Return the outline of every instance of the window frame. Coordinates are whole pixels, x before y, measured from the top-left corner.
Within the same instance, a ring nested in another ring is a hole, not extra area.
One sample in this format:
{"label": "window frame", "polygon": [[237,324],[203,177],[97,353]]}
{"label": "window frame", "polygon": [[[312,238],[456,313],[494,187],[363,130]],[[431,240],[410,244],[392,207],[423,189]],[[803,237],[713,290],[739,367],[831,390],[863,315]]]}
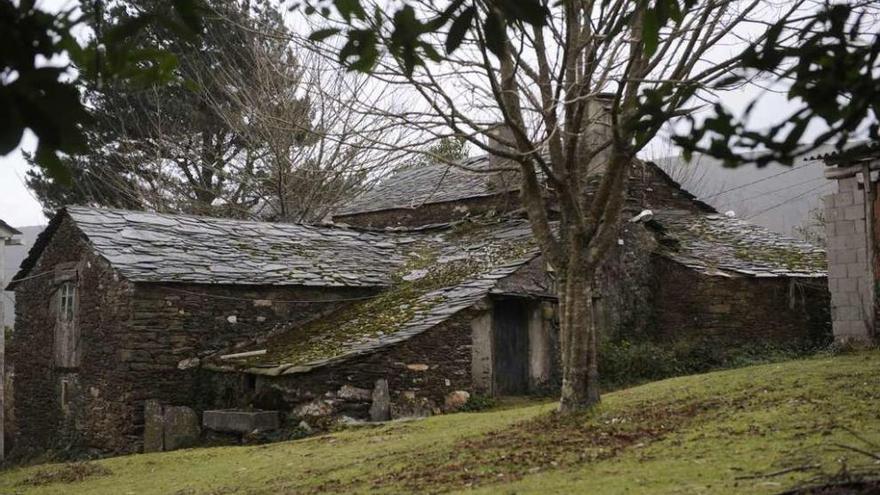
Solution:
{"label": "window frame", "polygon": [[77,289],[76,284],[72,281],[64,281],[58,289],[58,317],[59,321],[66,324],[70,324],[74,322],[76,314],[76,295]]}

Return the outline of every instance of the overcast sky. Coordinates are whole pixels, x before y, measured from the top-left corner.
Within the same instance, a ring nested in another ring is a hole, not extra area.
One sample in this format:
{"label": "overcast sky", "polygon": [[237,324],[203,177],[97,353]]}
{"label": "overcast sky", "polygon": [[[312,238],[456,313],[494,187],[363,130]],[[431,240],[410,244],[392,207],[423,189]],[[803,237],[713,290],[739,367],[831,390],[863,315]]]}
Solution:
{"label": "overcast sky", "polygon": [[[0,158],[0,218],[14,226],[23,226],[45,224],[47,221],[43,214],[39,203],[25,185],[24,180],[28,166],[22,156],[20,149]],[[771,94],[762,97],[762,103],[754,117],[756,123],[773,121],[790,108],[782,95]],[[757,87],[724,96],[725,103],[732,108],[742,108],[761,91]],[[658,143],[649,151],[652,157],[663,156],[675,152]],[[29,132],[21,147],[27,150],[32,150],[36,141]]]}
{"label": "overcast sky", "polygon": [[[40,205],[25,185],[24,180],[28,167],[22,156],[21,149],[32,150],[35,144],[34,136],[28,133],[19,149],[5,156],[0,157],[0,218],[14,226],[23,226],[45,224],[47,220],[42,213]],[[752,125],[760,127],[777,121],[784,115],[790,112],[792,108],[782,95],[765,93],[758,87],[749,87],[742,90],[725,94],[722,98],[723,103],[736,113],[756,97],[761,95],[761,102],[753,113]],[[647,150],[646,157],[651,158],[672,154],[676,151],[657,141]],[[44,0],[37,4],[48,10],[58,10],[60,6],[69,5],[71,0]]]}

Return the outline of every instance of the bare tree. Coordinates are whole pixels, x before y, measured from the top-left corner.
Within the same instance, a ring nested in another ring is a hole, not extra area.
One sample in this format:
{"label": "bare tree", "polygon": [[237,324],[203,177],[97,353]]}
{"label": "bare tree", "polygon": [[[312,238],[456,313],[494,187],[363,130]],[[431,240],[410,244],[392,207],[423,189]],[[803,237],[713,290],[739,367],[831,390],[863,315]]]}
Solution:
{"label": "bare tree", "polygon": [[[408,156],[403,146],[397,151],[373,148],[380,138],[405,145],[415,133],[404,134],[402,126],[389,124],[384,116],[362,112],[354,107],[383,98],[383,86],[369,85],[366,77],[340,71],[336,65],[302,46],[302,39],[292,36],[279,10],[252,7],[250,2],[237,0],[212,0],[204,17],[206,29],[198,40],[173,42],[169,49],[177,55],[173,84],[134,88],[109,81],[99,84],[83,79],[84,92],[95,109],[95,126],[88,131],[91,148],[89,154],[68,159],[74,180],[72,189],[58,187],[49,176],[33,171],[28,181],[50,212],[68,203],[85,203],[106,206],[295,222],[319,222],[341,202],[362,190]],[[147,33],[161,39],[163,32]]]}
{"label": "bare tree", "polygon": [[[423,48],[434,61],[412,67],[405,54],[390,48],[370,71],[376,80],[411,88],[424,102],[398,117],[425,131],[440,134],[442,129],[466,138],[472,146],[508,161],[495,170],[513,169],[520,173],[520,195],[539,247],[557,275],[563,375],[560,411],[578,411],[598,402],[597,330],[592,323],[592,280],[600,262],[616,240],[627,180],[636,155],[674,116],[683,114],[694,101],[710,101],[711,89],[735,63],[731,44],[759,43],[765,36],[760,27],[789,15],[795,24],[803,1],[795,0],[780,7],[760,1],[700,0],[671,16],[670,25],[659,25],[650,2],[581,0],[545,4],[550,11],[544,26],[515,22],[505,23],[498,2],[474,1],[461,47],[444,57],[439,50]],[[394,31],[409,15],[441,18],[444,7],[413,0],[396,13],[402,18],[363,16],[362,32],[376,33],[382,46],[394,47]],[[557,227],[544,195],[548,189],[559,215]],[[510,133],[486,140],[501,121]],[[446,32],[434,32],[433,45],[439,47]],[[345,29],[346,22],[323,27]],[[365,12],[382,12],[365,5]]]}
{"label": "bare tree", "polygon": [[255,45],[262,39],[275,44],[283,38],[286,48],[276,54],[257,45],[251,57],[256,62],[250,75],[257,83],[244,87],[236,83],[237,73],[233,71],[201,71],[220,85],[242,88],[222,98],[231,100],[230,111],[223,112],[223,100],[208,92],[202,97],[217,109],[226,124],[242,137],[256,164],[248,173],[252,191],[259,202],[256,212],[260,218],[279,221],[312,222],[325,219],[336,205],[357,194],[408,158],[410,154],[402,146],[394,150],[376,149],[374,143],[389,139],[402,145],[410,141],[401,126],[391,126],[385,117],[356,110],[363,101],[381,98],[381,86],[367,87],[367,77],[338,71],[325,59],[296,44],[297,39],[265,26]]}

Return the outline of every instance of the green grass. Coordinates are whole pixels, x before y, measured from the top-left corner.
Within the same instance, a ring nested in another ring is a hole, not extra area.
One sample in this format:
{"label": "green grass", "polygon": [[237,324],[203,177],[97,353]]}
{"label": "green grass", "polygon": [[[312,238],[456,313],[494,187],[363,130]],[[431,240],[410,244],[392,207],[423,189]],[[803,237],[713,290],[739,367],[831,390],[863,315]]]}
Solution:
{"label": "green grass", "polygon": [[852,433],[880,445],[880,351],[866,351],[844,355],[828,356],[671,379],[607,394],[601,406],[590,414],[568,419],[553,413],[554,404],[524,401],[508,402],[488,412],[459,414],[354,429],[297,441],[258,446],[213,448],[114,458],[95,463],[92,470],[79,465],[36,466],[11,470],[0,475],[0,493],[71,494],[135,494],[414,493],[473,491],[485,493],[777,493],[810,480],[828,478],[843,470],[872,468],[880,474],[880,465],[870,463],[867,457],[835,444],[865,448],[866,444]]}

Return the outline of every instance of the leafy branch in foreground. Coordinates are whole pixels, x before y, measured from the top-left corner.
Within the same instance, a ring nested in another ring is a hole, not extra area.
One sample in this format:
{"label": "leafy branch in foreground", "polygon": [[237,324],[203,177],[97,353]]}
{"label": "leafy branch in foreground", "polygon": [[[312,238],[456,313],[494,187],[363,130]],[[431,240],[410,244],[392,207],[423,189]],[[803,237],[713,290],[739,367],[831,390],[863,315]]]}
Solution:
{"label": "leafy branch in foreground", "polygon": [[[131,42],[149,23],[163,23],[180,36],[195,37],[201,30],[201,4],[196,0],[173,0],[170,14],[166,5],[157,5],[151,9],[137,13],[127,25],[114,27],[104,32],[99,22],[75,8],[50,13],[38,8],[33,0],[0,0],[0,156],[5,155],[17,148],[27,128],[38,138],[34,161],[52,176],[64,182],[70,182],[69,171],[62,165],[61,156],[81,153],[87,148],[83,128],[89,121],[89,113],[74,83],[74,66],[81,74],[96,79],[123,81],[132,85],[162,84],[167,81],[177,61],[158,44],[150,49],[135,50]],[[91,30],[95,35],[87,44],[81,45],[72,33],[79,28]],[[105,2],[88,2],[90,9],[101,10]]]}
{"label": "leafy branch in foreground", "polygon": [[[866,8],[858,9],[846,4],[834,4],[825,6],[796,31],[798,42],[793,44],[784,43],[785,27],[783,20],[772,24],[764,41],[746,48],[739,57],[737,71],[715,85],[720,89],[743,83],[756,74],[773,74],[776,82],[788,84],[787,99],[797,106],[796,110],[765,130],[751,130],[746,123],[758,104],[758,100],[753,100],[739,119],[719,103],[715,103],[713,114],[702,123],[697,123],[692,115],[686,117],[690,124],[689,132],[672,137],[687,153],[700,152],[722,160],[730,167],[748,160],[762,166],[772,162],[791,164],[796,157],[810,152],[825,144],[832,143],[837,151],[844,152],[847,141],[866,130],[871,139],[880,138],[880,36],[876,29],[876,22]],[[802,144],[809,125],[817,120],[828,126],[806,146]],[[742,150],[756,151],[746,159]]]}

